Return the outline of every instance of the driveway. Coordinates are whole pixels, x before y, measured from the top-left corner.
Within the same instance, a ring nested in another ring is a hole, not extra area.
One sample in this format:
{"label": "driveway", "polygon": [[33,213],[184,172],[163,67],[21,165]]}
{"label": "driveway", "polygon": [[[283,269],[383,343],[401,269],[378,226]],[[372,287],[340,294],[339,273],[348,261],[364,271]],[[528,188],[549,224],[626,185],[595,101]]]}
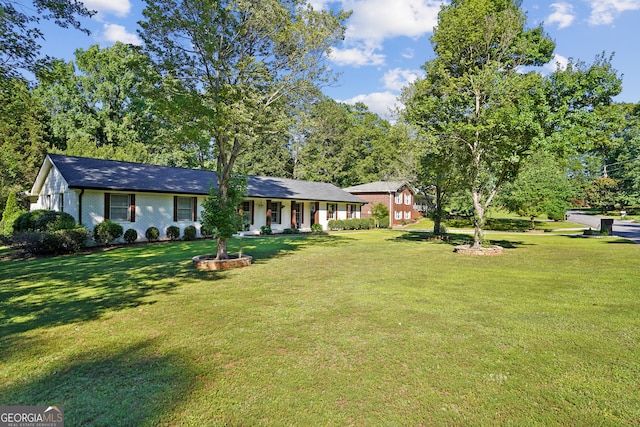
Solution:
{"label": "driveway", "polygon": [[[640,244],[640,224],[631,221],[615,219],[613,226],[613,235],[624,238]],[[581,211],[567,211],[568,222],[569,221],[590,227],[595,230],[600,230],[600,222],[602,216],[588,215]]]}

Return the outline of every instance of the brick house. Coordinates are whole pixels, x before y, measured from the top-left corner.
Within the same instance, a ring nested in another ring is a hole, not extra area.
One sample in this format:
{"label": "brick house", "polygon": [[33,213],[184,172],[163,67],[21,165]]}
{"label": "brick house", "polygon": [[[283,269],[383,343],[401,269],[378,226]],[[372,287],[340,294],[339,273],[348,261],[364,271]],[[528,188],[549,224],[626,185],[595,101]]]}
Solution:
{"label": "brick house", "polygon": [[342,189],[367,202],[361,209],[361,217],[370,217],[373,206],[380,202],[388,208],[391,226],[400,225],[405,221],[421,218],[423,213],[419,210],[415,200],[416,192],[414,188],[406,182],[398,181],[379,181],[346,188]]}

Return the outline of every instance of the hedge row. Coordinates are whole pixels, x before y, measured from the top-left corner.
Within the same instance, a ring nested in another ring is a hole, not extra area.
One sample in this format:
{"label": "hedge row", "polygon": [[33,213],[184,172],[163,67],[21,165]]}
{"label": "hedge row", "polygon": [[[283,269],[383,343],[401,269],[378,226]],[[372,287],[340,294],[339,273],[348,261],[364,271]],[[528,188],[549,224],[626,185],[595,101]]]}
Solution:
{"label": "hedge row", "polygon": [[375,222],[373,218],[352,218],[354,219],[338,220],[330,220],[328,223],[328,228],[331,230],[354,230],[371,229],[375,227]]}

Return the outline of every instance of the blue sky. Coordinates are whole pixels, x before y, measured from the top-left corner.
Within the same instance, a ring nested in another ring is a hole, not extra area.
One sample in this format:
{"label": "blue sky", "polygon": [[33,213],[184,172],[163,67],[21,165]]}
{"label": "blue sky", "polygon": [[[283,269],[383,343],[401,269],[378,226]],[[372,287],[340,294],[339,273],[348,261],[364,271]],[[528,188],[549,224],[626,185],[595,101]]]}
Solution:
{"label": "blue sky", "polygon": [[[433,52],[429,41],[442,0],[309,0],[314,7],[341,8],[354,11],[347,24],[345,43],[334,51],[330,60],[331,67],[340,74],[338,84],[324,89],[325,94],[337,100],[350,103],[363,102],[373,111],[387,118],[393,117],[389,112],[396,104],[396,98],[403,86],[421,75],[421,65],[433,58]],[[640,103],[640,0],[523,0],[521,8],[527,12],[527,27],[534,27],[542,23],[545,30],[556,43],[556,60],[543,72],[550,72],[556,62],[565,63],[570,58],[591,63],[599,53],[614,54],[613,65],[623,77],[623,92],[615,101]],[[84,0],[86,7],[99,11],[95,17],[83,22],[92,32],[91,36],[72,30],[61,29],[49,24],[42,26],[47,40],[43,44],[43,53],[68,60],[74,60],[73,52],[78,48],[86,48],[94,44],[107,47],[118,41],[136,44],[141,43],[136,33],[145,2],[133,0]]]}

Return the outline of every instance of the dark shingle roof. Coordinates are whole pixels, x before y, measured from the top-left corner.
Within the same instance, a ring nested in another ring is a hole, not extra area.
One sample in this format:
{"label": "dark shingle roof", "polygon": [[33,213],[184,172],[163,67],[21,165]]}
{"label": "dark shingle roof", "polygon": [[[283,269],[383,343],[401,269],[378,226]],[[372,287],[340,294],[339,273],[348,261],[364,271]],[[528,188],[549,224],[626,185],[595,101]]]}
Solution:
{"label": "dark shingle roof", "polygon": [[[50,154],[49,158],[67,182],[70,188],[119,191],[130,191],[203,195],[209,194],[209,188],[216,185],[216,173],[212,171],[181,168],[88,158]],[[246,197],[328,201],[355,203],[365,203],[364,201],[331,184],[281,178],[248,176]]]}
{"label": "dark shingle roof", "polygon": [[375,182],[344,188],[343,190],[351,193],[390,193],[395,192],[404,187],[408,183],[401,181],[379,181]]}

